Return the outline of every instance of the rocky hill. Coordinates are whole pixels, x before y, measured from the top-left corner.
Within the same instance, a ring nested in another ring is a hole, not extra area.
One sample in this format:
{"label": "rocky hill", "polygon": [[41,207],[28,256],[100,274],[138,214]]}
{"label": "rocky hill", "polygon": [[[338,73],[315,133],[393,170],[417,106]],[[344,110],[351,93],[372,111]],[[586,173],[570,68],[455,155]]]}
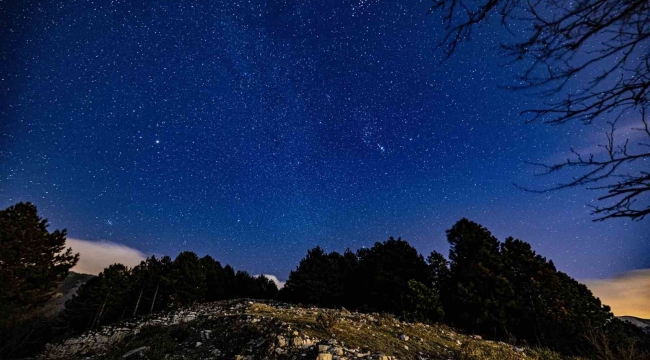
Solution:
{"label": "rocky hill", "polygon": [[642,329],[645,333],[650,334],[650,319],[642,319],[637,317],[631,316],[619,316],[618,318],[623,321],[627,322],[636,326]]}
{"label": "rocky hill", "polygon": [[61,284],[56,294],[44,307],[41,313],[47,317],[53,317],[63,309],[66,301],[70,299],[75,294],[79,287],[90,279],[94,277],[94,275],[78,273],[71,271]]}
{"label": "rocky hill", "polygon": [[392,316],[315,308],[305,308],[278,302],[243,300],[233,300],[197,305],[97,329],[58,344],[49,344],[38,359],[225,359],[243,360],[266,359],[315,359],[319,360],[372,359],[388,360],[407,359],[563,359],[558,355],[547,350],[531,349],[482,339],[478,336],[458,334],[445,326],[402,322]]}

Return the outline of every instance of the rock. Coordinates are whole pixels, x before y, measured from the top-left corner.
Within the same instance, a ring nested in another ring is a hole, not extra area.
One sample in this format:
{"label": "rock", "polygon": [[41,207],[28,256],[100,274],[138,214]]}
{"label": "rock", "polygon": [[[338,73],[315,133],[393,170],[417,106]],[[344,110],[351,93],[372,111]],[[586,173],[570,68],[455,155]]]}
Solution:
{"label": "rock", "polygon": [[316,358],[316,360],[332,360],[332,355],[327,353],[320,353]]}
{"label": "rock", "polygon": [[404,341],[408,341],[409,340],[409,336],[405,334],[401,334],[400,337],[400,339]]}
{"label": "rock", "polygon": [[211,351],[212,355],[217,357],[221,355],[221,351],[219,349],[215,349]]}
{"label": "rock", "polygon": [[211,330],[202,330],[200,334],[202,340],[207,341],[205,340],[210,340]]}
{"label": "rock", "polygon": [[519,347],[514,347],[513,349],[515,352],[522,353],[524,352],[524,349]]}
{"label": "rock", "polygon": [[149,350],[149,347],[145,346],[144,346],[132,350],[123,355],[122,358],[127,358],[137,354],[140,354]]}
{"label": "rock", "polygon": [[331,349],[331,353],[338,356],[342,356],[343,354],[344,353],[342,348],[340,347],[334,347]]}
{"label": "rock", "polygon": [[278,347],[282,347],[286,346],[286,340],[284,336],[280,335],[278,335],[277,338],[277,345]]}
{"label": "rock", "polygon": [[196,346],[197,348],[201,346],[202,344],[202,342],[196,342],[195,348]]}
{"label": "rock", "polygon": [[469,337],[475,340],[482,340],[482,337],[479,335],[472,335]]}
{"label": "rock", "polygon": [[295,347],[302,346],[303,344],[303,339],[301,337],[297,336],[293,338],[292,339],[292,345]]}
{"label": "rock", "polygon": [[328,351],[329,350],[329,346],[327,345],[318,345],[318,352],[320,353],[324,353]]}

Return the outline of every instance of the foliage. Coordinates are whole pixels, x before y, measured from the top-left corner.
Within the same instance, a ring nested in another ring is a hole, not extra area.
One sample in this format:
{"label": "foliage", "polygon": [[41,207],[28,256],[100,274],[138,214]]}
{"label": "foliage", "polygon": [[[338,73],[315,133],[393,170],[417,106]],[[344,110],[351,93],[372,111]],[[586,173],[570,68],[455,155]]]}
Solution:
{"label": "foliage", "polygon": [[[425,261],[406,241],[393,239],[375,244],[372,248],[360,249],[344,268],[336,265],[342,256],[337,253],[325,253],[319,246],[309,251],[296,270],[292,271],[282,294],[285,299],[324,306],[336,307],[345,306],[367,311],[386,312],[402,316],[407,319],[428,322],[444,320],[449,324],[469,332],[504,340],[515,339],[528,344],[552,348],[568,354],[594,355],[595,346],[588,336],[591,329],[602,332],[608,340],[608,349],[618,357],[634,345],[641,349],[647,336],[624,327],[611,314],[609,307],[603,305],[586,287],[555,268],[554,263],[535,253],[529,243],[509,237],[502,243],[484,227],[467,219],[462,219],[446,232],[450,247],[449,262],[440,253],[432,252]],[[351,278],[358,286],[354,287],[347,285]]]}
{"label": "foliage", "polygon": [[384,242],[376,242],[373,247],[358,250],[359,266],[357,277],[364,280],[359,283],[357,295],[370,310],[380,312],[390,312],[396,314],[402,314],[407,310],[406,295],[409,290],[408,280],[415,280],[422,283],[427,281],[428,267],[422,256],[407,241],[391,238]]}
{"label": "foliage", "polygon": [[254,277],[243,271],[236,272],[228,265],[222,268],[220,263],[209,256],[200,258],[193,252],[182,252],[173,261],[167,256],[158,259],[152,256],[130,270],[121,264],[111,265],[98,275],[82,285],[72,299],[68,301],[58,323],[60,333],[74,334],[102,325],[112,323],[119,320],[166,309],[170,307],[188,305],[196,302],[211,301],[242,297],[265,298],[274,298],[277,294],[277,286],[264,276]]}
{"label": "foliage", "polygon": [[431,286],[439,292],[447,288],[451,274],[449,268],[449,263],[441,253],[434,251],[429,254],[426,260],[429,270],[429,282]]}
{"label": "foliage", "polygon": [[328,254],[318,246],[313,249],[309,250],[305,258],[301,260],[296,270],[291,272],[288,280],[281,292],[281,298],[291,301],[301,303],[313,304],[325,307],[344,306],[351,306],[350,302],[357,302],[346,296],[353,287],[353,277],[358,264],[358,259],[352,252],[346,251],[343,255],[333,252]]}
{"label": "foliage", "polygon": [[172,271],[169,279],[174,290],[173,295],[173,300],[176,305],[188,305],[204,298],[206,290],[206,280],[200,259],[194,252],[184,251],[179,254],[174,261],[172,267]]}
{"label": "foliage", "polygon": [[65,321],[58,325],[63,329],[72,333],[78,333],[97,326],[111,323],[125,317],[128,306],[129,294],[131,289],[130,272],[124,265],[114,264],[105,269],[97,276],[89,280],[78,289],[76,294],[71,299],[67,301],[62,316]]}
{"label": "foliage", "polygon": [[419,282],[411,279],[408,283],[409,290],[407,294],[407,304],[405,314],[406,318],[413,321],[428,322],[434,322],[442,320],[444,312],[438,293],[434,289]]}
{"label": "foliage", "polygon": [[0,356],[14,352],[20,347],[30,343],[29,334],[43,330],[37,324],[42,323],[39,311],[52,298],[72,267],[77,263],[79,256],[72,253],[71,248],[65,249],[66,230],[49,232],[47,220],[38,216],[36,205],[22,202],[0,211]]}
{"label": "foliage", "polygon": [[[111,265],[79,287],[52,328],[35,314],[41,305],[52,296],[71,266],[77,262],[78,256],[64,250],[65,231],[47,232],[47,222],[39,218],[33,205],[20,203],[0,213],[0,287],[3,345],[1,356],[11,352],[20,343],[35,349],[56,334],[69,335],[124,319],[166,309],[173,306],[236,298],[275,298],[330,307],[348,307],[360,310],[394,314],[410,320],[426,322],[445,321],[468,332],[499,339],[511,339],[572,354],[603,359],[640,359],[650,351],[650,338],[637,328],[617,320],[585,286],[555,268],[554,263],[537,254],[527,242],[509,237],[501,242],[482,226],[467,219],[461,219],[446,232],[450,246],[449,261],[439,253],[433,252],[425,259],[406,241],[392,238],[356,252],[328,253],[319,247],[309,250],[280,292],[271,280],[222,265],[210,256],[200,258],[193,252],[182,252],[175,259],[150,257],[131,269],[119,264]],[[323,331],[330,331],[338,324],[339,314],[325,311],[316,318],[316,326]],[[480,358],[494,350],[467,347],[466,358]]]}
{"label": "foliage", "polygon": [[499,256],[499,242],[487,229],[466,219],[462,219],[447,231],[447,238],[450,245],[450,291],[447,297],[446,305],[448,309],[449,320],[455,325],[465,328],[471,331],[494,336],[505,336],[508,331],[505,326],[506,320],[509,316],[506,305],[514,295],[512,286],[503,275],[501,262]]}

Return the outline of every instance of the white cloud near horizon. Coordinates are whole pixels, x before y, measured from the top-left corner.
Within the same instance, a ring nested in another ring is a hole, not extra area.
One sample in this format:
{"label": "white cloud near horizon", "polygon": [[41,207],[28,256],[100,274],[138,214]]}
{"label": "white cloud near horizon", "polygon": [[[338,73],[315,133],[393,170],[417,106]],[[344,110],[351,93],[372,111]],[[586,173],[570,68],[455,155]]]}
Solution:
{"label": "white cloud near horizon", "polygon": [[133,267],[137,265],[146,258],[146,255],[140,251],[121,244],[103,241],[91,241],[71,238],[67,238],[66,243],[66,247],[71,247],[74,253],[80,253],[80,258],[78,263],[70,270],[75,272],[96,275],[111,264],[120,263],[128,267]]}
{"label": "white cloud near horizon", "polygon": [[582,281],[592,292],[597,297],[601,300],[603,304],[609,305],[616,316],[633,316],[646,319],[650,319],[650,269],[642,269],[629,271],[606,279],[590,279]]}
{"label": "white cloud near horizon", "polygon": [[276,284],[277,288],[279,289],[283,288],[286,282],[283,282],[278,279],[275,275],[267,274],[260,274],[263,276],[272,281]]}

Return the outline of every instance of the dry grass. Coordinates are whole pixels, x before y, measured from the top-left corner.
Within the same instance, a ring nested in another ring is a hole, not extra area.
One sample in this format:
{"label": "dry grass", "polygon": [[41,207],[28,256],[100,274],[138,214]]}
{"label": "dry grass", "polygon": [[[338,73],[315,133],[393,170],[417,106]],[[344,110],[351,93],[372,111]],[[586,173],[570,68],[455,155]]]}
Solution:
{"label": "dry grass", "polygon": [[[554,360],[571,359],[546,349],[526,349],[525,353],[515,351],[513,347],[506,344],[483,340],[474,340],[468,336],[457,333],[444,324],[429,325],[418,323],[403,323],[389,315],[376,315],[360,318],[354,313],[322,309],[278,309],[261,304],[255,304],[250,308],[257,313],[264,313],[290,325],[294,329],[313,338],[326,339],[334,337],[347,348],[356,348],[363,352],[370,350],[403,359],[413,358],[415,354],[422,353],[429,357],[462,360],[483,360],[492,359],[513,360],[517,359],[540,360]],[[330,326],[323,326],[323,318],[337,317],[339,320]],[[410,339],[406,341],[400,339],[401,334],[407,335]]]}
{"label": "dry grass", "polygon": [[333,331],[335,326],[341,321],[338,313],[334,312],[322,312],[316,315],[316,323],[319,328],[329,333]]}
{"label": "dry grass", "polygon": [[[418,355],[433,359],[478,360],[496,359],[507,360],[523,359],[530,360],[557,360],[568,359],[546,349],[526,349],[525,353],[515,351],[512,346],[491,341],[473,339],[468,336],[457,333],[445,325],[429,325],[418,323],[404,323],[389,315],[362,315],[338,310],[294,308],[287,309],[277,308],[262,303],[254,303],[237,315],[231,315],[216,319],[210,327],[218,330],[224,337],[224,343],[217,346],[222,349],[227,348],[226,343],[233,344],[240,337],[258,338],[263,332],[282,332],[281,328],[299,332],[302,337],[306,335],[313,339],[327,340],[334,337],[344,348],[357,349],[362,353],[378,352],[401,359],[416,359]],[[162,350],[169,352],[173,342],[165,340],[172,337],[173,327],[164,331],[165,336],[156,339],[157,344],[152,347],[153,359]],[[249,316],[264,319],[260,324],[247,323],[246,327],[241,329],[232,327],[239,323],[235,319],[244,319]],[[146,345],[152,340],[145,336],[147,341],[136,341],[130,345],[136,346]],[[401,340],[400,335],[407,335],[409,340]],[[254,327],[259,327],[260,334],[256,333]],[[190,339],[189,344],[200,339]],[[185,326],[195,326],[193,323]]]}

